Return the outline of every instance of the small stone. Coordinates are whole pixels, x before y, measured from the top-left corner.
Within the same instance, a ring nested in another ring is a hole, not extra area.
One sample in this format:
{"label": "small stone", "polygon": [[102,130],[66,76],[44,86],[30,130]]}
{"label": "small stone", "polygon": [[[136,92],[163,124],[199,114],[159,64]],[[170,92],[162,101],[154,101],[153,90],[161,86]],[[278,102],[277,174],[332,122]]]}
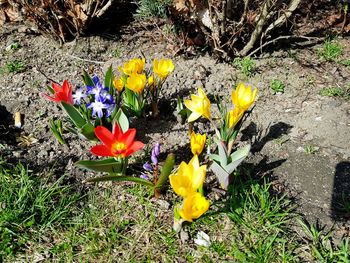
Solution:
{"label": "small stone", "polygon": [[159,206],[160,208],[165,210],[169,210],[170,206],[169,202],[165,201],[166,200],[157,199],[156,202]]}
{"label": "small stone", "polygon": [[188,232],[187,232],[182,229],[181,228],[180,235],[180,239],[182,243],[187,243],[188,239],[189,241],[189,236]]}

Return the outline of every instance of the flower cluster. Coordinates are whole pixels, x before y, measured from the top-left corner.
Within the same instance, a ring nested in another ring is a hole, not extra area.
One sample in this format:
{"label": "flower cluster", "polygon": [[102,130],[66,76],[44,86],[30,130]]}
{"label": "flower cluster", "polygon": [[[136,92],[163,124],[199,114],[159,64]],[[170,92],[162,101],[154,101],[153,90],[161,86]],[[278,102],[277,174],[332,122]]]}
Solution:
{"label": "flower cluster", "polygon": [[195,219],[199,218],[203,214],[209,209],[209,202],[203,195],[203,185],[206,173],[206,165],[200,166],[198,156],[195,154],[188,164],[181,162],[177,172],[169,176],[170,183],[172,187],[176,194],[184,198],[182,206],[180,208],[176,208],[175,213],[175,217],[177,213],[183,220],[191,222]]}
{"label": "flower cluster", "polygon": [[120,94],[124,90],[123,96],[124,104],[128,110],[137,116],[142,116],[145,105],[145,101],[150,97],[152,108],[152,113],[155,117],[159,114],[158,105],[158,98],[161,88],[169,74],[174,71],[174,66],[172,60],[168,59],[154,59],[152,73],[146,74],[151,71],[145,71],[145,59],[136,58],[128,61],[118,68],[121,74],[121,75],[113,81],[114,85]]}

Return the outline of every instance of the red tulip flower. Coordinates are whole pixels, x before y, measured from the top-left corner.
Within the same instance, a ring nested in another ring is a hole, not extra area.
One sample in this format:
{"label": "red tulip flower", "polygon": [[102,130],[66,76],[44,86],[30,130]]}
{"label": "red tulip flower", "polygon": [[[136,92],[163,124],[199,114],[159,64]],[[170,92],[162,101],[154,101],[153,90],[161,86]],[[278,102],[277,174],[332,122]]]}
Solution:
{"label": "red tulip flower", "polygon": [[73,105],[74,104],[72,94],[72,87],[68,82],[66,79],[63,83],[62,88],[59,84],[53,83],[52,84],[52,88],[54,91],[54,96],[50,96],[46,94],[43,94],[46,98],[57,103],[64,102],[68,104]]}
{"label": "red tulip flower", "polygon": [[116,123],[113,130],[112,134],[108,129],[103,126],[97,126],[94,131],[97,138],[104,144],[97,145],[91,148],[90,152],[96,155],[101,156],[121,157],[124,158],[129,156],[135,152],[143,148],[144,144],[139,141],[134,141],[136,133],[136,129],[128,129],[124,134],[123,132],[117,123]]}

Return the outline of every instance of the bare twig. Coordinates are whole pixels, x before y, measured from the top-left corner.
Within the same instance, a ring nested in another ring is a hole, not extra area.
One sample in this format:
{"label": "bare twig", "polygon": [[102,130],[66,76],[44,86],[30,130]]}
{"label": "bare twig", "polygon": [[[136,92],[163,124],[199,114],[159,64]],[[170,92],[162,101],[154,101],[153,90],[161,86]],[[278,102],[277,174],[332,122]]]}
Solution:
{"label": "bare twig", "polygon": [[280,36],[269,41],[260,46],[248,54],[247,56],[251,56],[266,46],[276,42],[283,39],[299,38],[303,39],[307,39],[306,43],[300,43],[300,45],[306,45],[311,44],[315,42],[316,43],[323,41],[326,38],[322,37],[314,37],[302,36],[288,35],[286,36]]}
{"label": "bare twig", "polygon": [[41,74],[48,80],[54,83],[59,84],[59,82],[55,80],[54,80],[46,75],[41,69],[41,68],[37,63],[36,67],[37,71]]}
{"label": "bare twig", "polygon": [[266,35],[267,33],[275,28],[280,26],[284,23],[286,22],[286,21],[292,14],[296,9],[300,3],[302,1],[300,0],[292,0],[289,5],[288,9],[284,12],[284,15],[279,17],[276,21],[269,25],[270,26],[266,29],[264,34]]}
{"label": "bare twig", "polygon": [[267,21],[267,15],[268,17],[271,2],[268,0],[264,2],[260,17],[256,26],[253,32],[249,41],[239,53],[240,56],[246,56],[246,55],[253,47],[256,41],[261,34],[264,26]]}
{"label": "bare twig", "polygon": [[103,64],[106,62],[92,60],[81,58],[74,55],[69,54],[65,54],[66,56],[79,60],[91,63],[98,64]]}

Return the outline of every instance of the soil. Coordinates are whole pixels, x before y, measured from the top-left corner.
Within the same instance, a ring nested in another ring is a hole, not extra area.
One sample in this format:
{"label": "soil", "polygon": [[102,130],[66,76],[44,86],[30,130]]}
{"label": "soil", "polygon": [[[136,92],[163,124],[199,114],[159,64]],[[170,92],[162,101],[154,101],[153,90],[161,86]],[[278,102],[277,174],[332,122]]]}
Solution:
{"label": "soil", "polygon": [[[125,36],[117,40],[100,36],[79,38],[62,46],[22,25],[8,24],[0,29],[0,67],[4,68],[7,63],[19,60],[25,64],[25,70],[17,73],[2,73],[0,81],[0,154],[7,160],[20,161],[26,164],[32,169],[45,170],[55,166],[63,172],[68,172],[77,180],[82,180],[92,175],[74,167],[73,163],[78,160],[92,158],[88,150],[92,144],[80,140],[72,135],[65,135],[68,145],[60,145],[51,133],[49,127],[49,120],[64,114],[57,105],[44,99],[41,94],[46,91],[46,86],[51,84],[51,79],[61,83],[67,78],[74,85],[82,85],[81,75],[84,69],[102,76],[106,69],[111,64],[116,69],[124,61],[142,54],[146,56],[149,65],[153,58],[167,57],[173,59],[176,67],[175,72],[166,80],[161,98],[161,115],[159,119],[148,118],[133,121],[131,125],[138,128],[137,138],[151,145],[157,141],[161,142],[163,152],[175,152],[178,162],[190,159],[188,148],[187,126],[179,121],[175,113],[177,97],[183,98],[189,95],[190,91],[201,85],[209,96],[217,94],[229,101],[231,90],[239,80],[259,89],[259,96],[256,105],[241,134],[241,140],[253,143],[252,152],[247,162],[255,165],[255,175],[274,177],[274,185],[296,200],[298,207],[297,211],[305,216],[312,223],[317,222],[330,227],[335,224],[339,231],[349,231],[348,214],[340,213],[339,207],[343,198],[350,200],[350,101],[344,98],[319,96],[320,89],[327,87],[348,87],[350,83],[350,69],[340,63],[323,61],[316,54],[321,45],[300,49],[280,50],[264,54],[256,58],[257,72],[251,77],[247,78],[231,64],[219,62],[206,53],[190,57],[180,56],[173,57],[175,52],[166,37],[156,42],[148,32],[141,32],[134,36]],[[272,94],[269,83],[274,79],[281,80],[285,85],[285,92],[280,94]],[[343,47],[342,59],[350,59],[350,43],[349,38],[338,39]],[[16,137],[30,135],[39,141],[26,146],[17,144]],[[14,126],[14,112],[21,112],[23,125],[20,129]],[[196,124],[195,129],[202,132],[209,130],[209,125],[204,121]],[[318,149],[314,154],[306,153],[304,149],[309,146]],[[21,47],[12,51],[8,46],[17,41]],[[122,54],[119,58],[115,58],[116,50]]]}

